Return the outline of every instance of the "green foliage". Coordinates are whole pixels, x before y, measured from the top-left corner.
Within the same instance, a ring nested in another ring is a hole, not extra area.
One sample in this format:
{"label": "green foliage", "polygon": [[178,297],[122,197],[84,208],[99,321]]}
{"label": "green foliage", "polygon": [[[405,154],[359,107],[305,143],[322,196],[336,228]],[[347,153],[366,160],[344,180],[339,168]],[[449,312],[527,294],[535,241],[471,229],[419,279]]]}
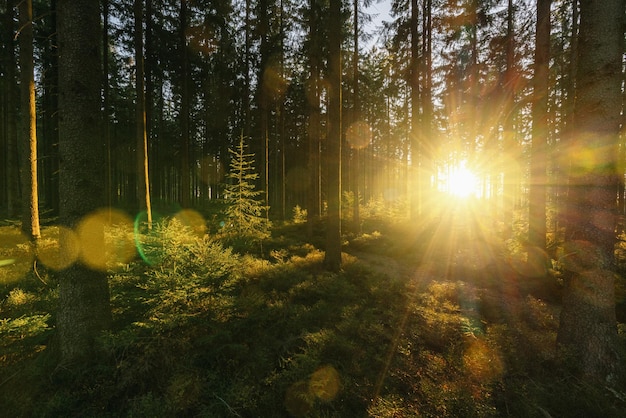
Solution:
{"label": "green foliage", "polygon": [[225,185],[225,192],[227,206],[225,210],[225,223],[222,230],[227,240],[236,243],[252,243],[261,241],[269,236],[270,223],[264,215],[268,209],[257,199],[262,192],[255,190],[254,181],[258,179],[258,174],[254,172],[254,155],[246,152],[247,147],[242,136],[236,149],[229,149],[231,156],[230,169],[226,177],[232,181]]}
{"label": "green foliage", "polygon": [[307,209],[304,209],[297,205],[293,208],[293,222],[296,223],[303,223],[307,221],[308,211]]}
{"label": "green foliage", "polygon": [[495,417],[512,413],[522,416],[573,416],[591,413],[617,417],[626,404],[623,388],[591,387],[573,377],[556,352],[554,344],[558,325],[558,306],[522,291],[524,287],[517,279],[504,281],[504,267],[500,277],[485,279],[485,267],[469,264],[462,268],[441,262],[439,253],[430,253],[427,262],[408,264],[400,252],[388,251],[394,242],[388,235],[409,229],[380,223],[377,229],[354,239],[348,246],[356,255],[345,254],[341,273],[327,273],[323,267],[324,252],[301,240],[303,225],[287,224],[273,232],[271,260],[239,255],[209,237],[199,235],[175,218],[157,222],[144,241],[148,257],[159,262],[151,266],[134,261],[110,278],[115,328],[101,338],[112,360],[70,375],[48,363],[50,354],[34,356],[52,343],[53,291],[41,291],[41,282],[32,279],[6,290],[2,296],[0,330],[0,356],[2,362],[0,401],[19,416],[260,416]]}

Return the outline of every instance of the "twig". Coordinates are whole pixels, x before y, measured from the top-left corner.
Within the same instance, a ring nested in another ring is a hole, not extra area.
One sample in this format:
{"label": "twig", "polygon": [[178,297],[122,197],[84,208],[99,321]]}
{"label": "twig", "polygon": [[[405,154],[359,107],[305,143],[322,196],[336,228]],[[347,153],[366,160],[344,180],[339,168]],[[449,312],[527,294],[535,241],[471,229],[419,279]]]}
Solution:
{"label": "twig", "polygon": [[19,374],[20,370],[19,370],[13,374],[0,383],[0,387],[2,386],[13,378],[17,375]]}
{"label": "twig", "polygon": [[226,406],[230,413],[233,414],[233,415],[241,418],[241,415],[236,412],[226,401],[216,394],[214,393],[213,395]]}
{"label": "twig", "polygon": [[49,284],[42,278],[38,272],[37,267],[37,259],[35,259],[33,263],[33,270],[38,279],[47,287],[49,287]]}

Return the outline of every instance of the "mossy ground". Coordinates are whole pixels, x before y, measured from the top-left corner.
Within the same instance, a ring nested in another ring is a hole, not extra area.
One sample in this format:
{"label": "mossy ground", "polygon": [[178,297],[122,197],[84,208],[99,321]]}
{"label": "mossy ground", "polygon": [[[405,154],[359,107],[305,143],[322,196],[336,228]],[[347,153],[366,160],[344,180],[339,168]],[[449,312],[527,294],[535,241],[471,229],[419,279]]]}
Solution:
{"label": "mossy ground", "polygon": [[[39,265],[35,271],[16,262],[0,268],[2,291],[0,310],[0,415],[14,416],[172,417],[176,416],[237,417],[364,417],[621,416],[626,409],[626,389],[588,384],[576,378],[554,349],[559,315],[559,287],[554,275],[536,276],[517,247],[489,232],[493,228],[449,214],[420,225],[369,218],[362,233],[345,236],[343,271],[334,275],[323,270],[322,231],[306,240],[306,224],[292,223],[274,227],[271,238],[252,254],[234,253],[214,239],[191,237],[184,226],[170,223],[162,227],[170,242],[151,246],[159,261],[150,267],[139,259],[117,267],[110,275],[114,329],[101,339],[106,355],[88,369],[61,369],[56,366],[54,318],[56,302],[56,274]],[[21,260],[19,252],[28,252],[20,243],[3,247],[0,259]],[[15,236],[13,226],[3,226],[2,236]]]}

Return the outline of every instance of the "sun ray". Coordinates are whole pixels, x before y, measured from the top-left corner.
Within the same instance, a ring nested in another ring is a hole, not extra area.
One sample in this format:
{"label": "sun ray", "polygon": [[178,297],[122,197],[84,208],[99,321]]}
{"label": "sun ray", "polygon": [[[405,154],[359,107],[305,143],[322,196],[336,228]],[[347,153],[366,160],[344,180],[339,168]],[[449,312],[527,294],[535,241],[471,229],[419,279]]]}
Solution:
{"label": "sun ray", "polygon": [[466,198],[479,195],[480,183],[478,178],[466,165],[466,161],[461,161],[459,164],[449,167],[443,177],[444,181],[442,185],[442,190],[458,198]]}

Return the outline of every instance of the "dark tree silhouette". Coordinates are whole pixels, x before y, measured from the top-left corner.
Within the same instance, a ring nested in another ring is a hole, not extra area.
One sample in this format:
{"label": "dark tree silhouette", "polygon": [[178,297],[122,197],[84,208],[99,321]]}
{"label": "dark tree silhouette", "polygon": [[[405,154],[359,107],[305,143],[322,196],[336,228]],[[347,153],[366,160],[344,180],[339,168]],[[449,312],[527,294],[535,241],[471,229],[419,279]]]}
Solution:
{"label": "dark tree silhouette", "polygon": [[619,360],[616,352],[617,336],[614,287],[615,281],[613,252],[616,240],[617,208],[616,201],[619,179],[616,156],[621,117],[622,54],[624,29],[623,22],[625,4],[623,0],[609,0],[605,1],[581,0],[580,7],[579,53],[573,134],[567,145],[570,161],[569,192],[566,210],[568,240],[565,244],[564,266],[566,271],[566,283],[557,342],[573,355],[584,377],[605,381],[618,375]]}
{"label": "dark tree silhouette", "polygon": [[[59,65],[59,110],[60,196],[60,223],[67,228],[74,229],[84,216],[102,206],[104,193],[102,147],[96,142],[100,138],[101,110],[100,86],[101,80],[100,53],[100,19],[99,4],[90,0],[58,0]],[[67,364],[96,359],[97,336],[110,325],[111,318],[108,283],[104,272],[96,271],[79,260],[60,273],[59,294],[59,307],[57,325],[62,362]],[[61,253],[67,260],[76,250],[69,233],[61,234]],[[102,241],[103,231],[96,231],[89,241],[93,244]]]}

